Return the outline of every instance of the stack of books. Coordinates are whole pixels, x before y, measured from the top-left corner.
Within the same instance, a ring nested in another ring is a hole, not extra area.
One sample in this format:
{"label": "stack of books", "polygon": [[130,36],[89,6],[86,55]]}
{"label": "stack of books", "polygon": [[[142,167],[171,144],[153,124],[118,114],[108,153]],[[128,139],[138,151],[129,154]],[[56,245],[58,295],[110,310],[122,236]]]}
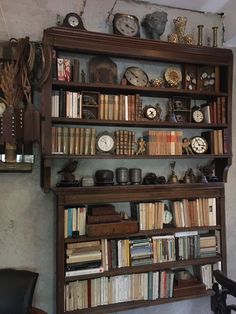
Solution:
{"label": "stack of books", "polygon": [[68,243],[66,247],[66,269],[65,276],[68,277],[103,272],[102,255],[102,249],[101,242],[98,240],[94,241],[83,242],[73,243]]}
{"label": "stack of books", "polygon": [[201,236],[200,239],[200,257],[203,257],[216,256],[217,250],[217,243],[216,236],[214,235],[208,235],[204,236]]}
{"label": "stack of books", "polygon": [[145,238],[130,239],[129,244],[130,242],[130,260],[131,266],[133,266],[149,264],[153,263],[153,251],[151,238],[147,238],[149,237]]}

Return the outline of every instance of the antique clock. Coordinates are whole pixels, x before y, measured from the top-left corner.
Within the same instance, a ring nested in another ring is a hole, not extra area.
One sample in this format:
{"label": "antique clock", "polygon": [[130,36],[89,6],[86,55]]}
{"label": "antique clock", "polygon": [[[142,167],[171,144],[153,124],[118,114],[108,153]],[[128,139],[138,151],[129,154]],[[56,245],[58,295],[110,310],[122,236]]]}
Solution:
{"label": "antique clock", "polygon": [[144,117],[150,120],[155,120],[153,119],[160,121],[161,119],[160,120],[161,109],[159,105],[159,104],[155,105],[146,105],[143,109],[143,113]]}
{"label": "antique clock", "polygon": [[207,152],[208,148],[208,144],[207,142],[203,137],[199,136],[197,136],[193,137],[190,141],[190,145],[193,152],[197,154],[203,154]]}
{"label": "antique clock", "polygon": [[126,79],[128,84],[136,86],[142,86],[144,87],[148,85],[149,81],[147,74],[140,68],[138,67],[128,67],[125,72],[124,74],[124,78]]}
{"label": "antique clock", "polygon": [[196,106],[192,108],[192,118],[193,122],[200,123],[204,121],[204,116],[203,112],[199,106]]}
{"label": "antique clock", "polygon": [[104,154],[111,154],[114,152],[115,148],[115,138],[113,134],[106,131],[104,131],[97,135],[96,144],[96,148],[99,153]]}
{"label": "antique clock", "polygon": [[166,208],[165,207],[164,213],[164,217],[163,222],[165,225],[169,225],[172,224],[173,216],[170,210]]}
{"label": "antique clock", "polygon": [[117,34],[129,37],[139,37],[140,35],[139,26],[139,22],[137,17],[133,15],[117,13],[114,15],[113,24],[113,30],[115,34]]}
{"label": "antique clock", "polygon": [[73,12],[71,12],[66,15],[63,21],[63,26],[72,28],[76,29],[85,30],[81,17],[77,14]]}

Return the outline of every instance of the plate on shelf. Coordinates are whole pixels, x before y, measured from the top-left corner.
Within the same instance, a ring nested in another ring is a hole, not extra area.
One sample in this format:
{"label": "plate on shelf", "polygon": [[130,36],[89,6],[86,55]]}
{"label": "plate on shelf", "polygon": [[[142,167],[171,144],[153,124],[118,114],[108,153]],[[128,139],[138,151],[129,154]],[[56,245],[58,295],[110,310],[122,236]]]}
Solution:
{"label": "plate on shelf", "polygon": [[182,74],[180,70],[178,68],[170,67],[169,69],[168,67],[164,74],[165,79],[169,86],[170,85],[172,87],[178,87],[178,86],[182,80]]}

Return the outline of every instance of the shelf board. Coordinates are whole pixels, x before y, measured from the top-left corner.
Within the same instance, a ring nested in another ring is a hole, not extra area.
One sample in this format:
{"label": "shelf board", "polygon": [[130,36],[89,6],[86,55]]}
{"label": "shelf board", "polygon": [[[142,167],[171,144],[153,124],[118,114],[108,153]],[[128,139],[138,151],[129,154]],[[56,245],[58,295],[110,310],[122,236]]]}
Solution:
{"label": "shelf board", "polygon": [[153,271],[164,270],[175,268],[180,268],[185,267],[191,265],[199,265],[210,264],[215,263],[219,261],[223,261],[221,256],[215,256],[213,257],[208,257],[193,259],[178,261],[172,261],[159,263],[155,263],[146,265],[135,266],[116,268],[109,271],[105,271],[102,273],[97,273],[93,274],[85,275],[70,277],[65,278],[65,282],[70,282],[76,280],[82,280],[90,278],[97,278],[103,276],[114,276],[126,274],[131,274],[136,273]]}
{"label": "shelf board", "polygon": [[56,154],[45,154],[42,158],[49,159],[125,159],[177,159],[223,159],[232,157],[232,154],[224,154],[218,155],[220,154],[199,154],[189,155],[185,154],[181,155],[104,155],[78,155]]}
{"label": "shelf board", "polygon": [[13,172],[17,173],[24,172],[32,172],[32,169],[33,165],[34,164],[30,163],[21,162],[17,163],[18,162],[14,163],[0,162],[0,172]]}
{"label": "shelf board", "polygon": [[133,301],[107,305],[105,306],[100,306],[81,310],[67,311],[63,313],[70,314],[74,314],[101,313],[110,313],[133,309],[138,308],[140,308],[152,306],[163,304],[180,301],[196,298],[206,297],[209,296],[213,295],[213,291],[211,290],[207,290],[203,293],[199,294],[190,294],[187,296],[168,298],[159,299],[155,300],[147,300]]}
{"label": "shelf board", "polygon": [[150,121],[150,120],[135,121],[113,120],[106,120],[88,119],[68,118],[56,117],[52,117],[51,120],[53,124],[74,124],[85,125],[108,126],[116,126],[137,127],[141,127],[164,128],[172,128],[177,129],[175,128],[186,129],[223,129],[228,127],[228,125],[227,124],[199,123],[179,123],[181,122],[175,123],[171,123],[166,121],[158,122],[154,120]]}
{"label": "shelf board", "polygon": [[125,85],[125,86],[117,84],[118,85],[111,84],[83,83],[60,81],[56,81],[56,80],[52,82],[53,89],[61,88],[65,89],[76,90],[99,91],[108,92],[122,93],[139,94],[145,96],[145,95],[154,96],[161,96],[167,98],[174,96],[190,96],[195,99],[208,99],[214,97],[220,97],[225,96],[226,98],[228,94],[224,92],[206,91],[192,91],[184,89],[168,88],[144,87]]}
{"label": "shelf board", "polygon": [[198,231],[203,230],[220,230],[222,226],[218,225],[215,225],[217,226],[205,226],[197,227],[199,226],[193,227],[178,227],[180,228],[174,227],[166,227],[162,229],[148,230],[140,231],[136,233],[117,235],[103,236],[95,237],[81,236],[78,238],[66,238],[64,242],[67,243],[72,243],[83,242],[101,239],[103,238],[110,239],[114,239],[127,238],[134,237],[145,236],[164,235],[169,235],[173,234],[177,232]]}

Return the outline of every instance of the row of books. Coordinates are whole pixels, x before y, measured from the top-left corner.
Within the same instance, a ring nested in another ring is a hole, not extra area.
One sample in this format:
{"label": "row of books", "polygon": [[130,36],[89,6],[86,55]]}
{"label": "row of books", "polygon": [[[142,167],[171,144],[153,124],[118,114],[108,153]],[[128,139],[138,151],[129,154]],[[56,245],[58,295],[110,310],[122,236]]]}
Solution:
{"label": "row of books", "polygon": [[144,265],[155,263],[160,263],[170,261],[192,259],[209,256],[216,256],[216,253],[220,253],[220,234],[200,234],[195,230],[190,232],[181,232],[170,235],[164,235],[149,237],[143,237],[126,239],[110,240],[106,239],[74,243],[68,243],[66,247],[66,277],[76,276],[97,273],[109,270],[115,268]]}
{"label": "row of books", "polygon": [[202,132],[202,136],[207,140],[208,146],[208,153],[213,154],[221,154],[228,153],[228,149],[227,142],[228,138],[227,137],[227,129],[221,130],[214,130]]}
{"label": "row of books", "polygon": [[[142,116],[142,106],[140,96],[139,94],[133,95],[120,95],[96,94],[96,101],[87,95],[86,96],[86,92],[76,92],[61,90],[52,90],[52,117],[82,118],[82,111],[83,107],[88,107],[95,104],[99,108],[98,113],[97,119],[104,120],[117,120],[130,121],[141,120]],[[91,104],[89,101],[89,99],[93,100]]]}
{"label": "row of books", "polygon": [[162,202],[149,202],[147,203],[131,203],[131,216],[139,222],[139,226],[140,230],[146,230],[161,229],[163,228],[164,216],[164,212],[165,204]]}
{"label": "row of books", "polygon": [[55,80],[64,81],[71,82],[69,81],[79,82],[79,59],[77,58],[61,58],[63,57],[58,58],[57,59],[55,51],[53,56],[52,63],[52,79]]}
{"label": "row of books", "polygon": [[133,95],[115,95],[101,94],[100,97],[99,116],[101,120],[118,120],[131,121],[140,120],[142,117],[142,106],[140,96],[139,94]]}
{"label": "row of books", "polygon": [[156,271],[150,272],[123,275],[108,277],[103,277],[92,279],[71,282],[65,285],[65,311],[71,311],[79,309],[84,309],[103,305],[114,304],[122,302],[126,302],[142,300],[155,300],[161,298],[169,298],[173,297],[174,272],[170,271]]}
{"label": "row of books", "polygon": [[206,257],[210,256],[214,256],[218,253],[216,236],[207,234],[208,235],[199,235],[197,231],[193,231],[189,232],[177,233],[175,234],[176,242],[176,259],[179,260],[185,260]]}
{"label": "row of books", "polygon": [[212,289],[212,286],[215,281],[212,274],[214,270],[220,270],[221,272],[222,268],[221,261],[216,262],[218,263],[202,265],[200,267],[200,274],[202,282],[205,284],[207,290],[210,289]]}
{"label": "row of books", "polygon": [[67,127],[52,127],[52,154],[59,154],[82,155],[95,155],[96,149],[96,128],[89,128]]}
{"label": "row of books", "polygon": [[216,198],[196,198],[198,199],[191,200],[185,199],[171,202],[173,215],[174,223],[176,227],[182,227],[205,226],[216,226]]}
{"label": "row of books", "polygon": [[57,117],[76,118],[82,118],[82,96],[79,92],[75,92],[67,91],[61,89],[59,90],[53,90],[52,93],[52,117]]}
{"label": "row of books", "polygon": [[134,131],[122,130],[118,130],[116,131],[115,132],[116,143],[116,147],[115,151],[116,155],[134,155],[135,153],[135,133]]}
{"label": "row of books", "polygon": [[64,211],[64,237],[66,238],[75,236],[76,232],[79,235],[85,235],[86,217],[86,207],[69,207],[71,208],[66,208]]}
{"label": "row of books", "polygon": [[146,141],[146,153],[149,155],[182,155],[182,138],[183,132],[178,130],[179,131],[161,131],[149,130],[144,132],[143,136],[145,141]]}
{"label": "row of books", "polygon": [[201,105],[201,108],[204,114],[204,122],[207,123],[212,123],[225,124],[226,122],[226,100],[225,96],[220,97],[220,96],[216,98],[216,100],[206,104]]}

